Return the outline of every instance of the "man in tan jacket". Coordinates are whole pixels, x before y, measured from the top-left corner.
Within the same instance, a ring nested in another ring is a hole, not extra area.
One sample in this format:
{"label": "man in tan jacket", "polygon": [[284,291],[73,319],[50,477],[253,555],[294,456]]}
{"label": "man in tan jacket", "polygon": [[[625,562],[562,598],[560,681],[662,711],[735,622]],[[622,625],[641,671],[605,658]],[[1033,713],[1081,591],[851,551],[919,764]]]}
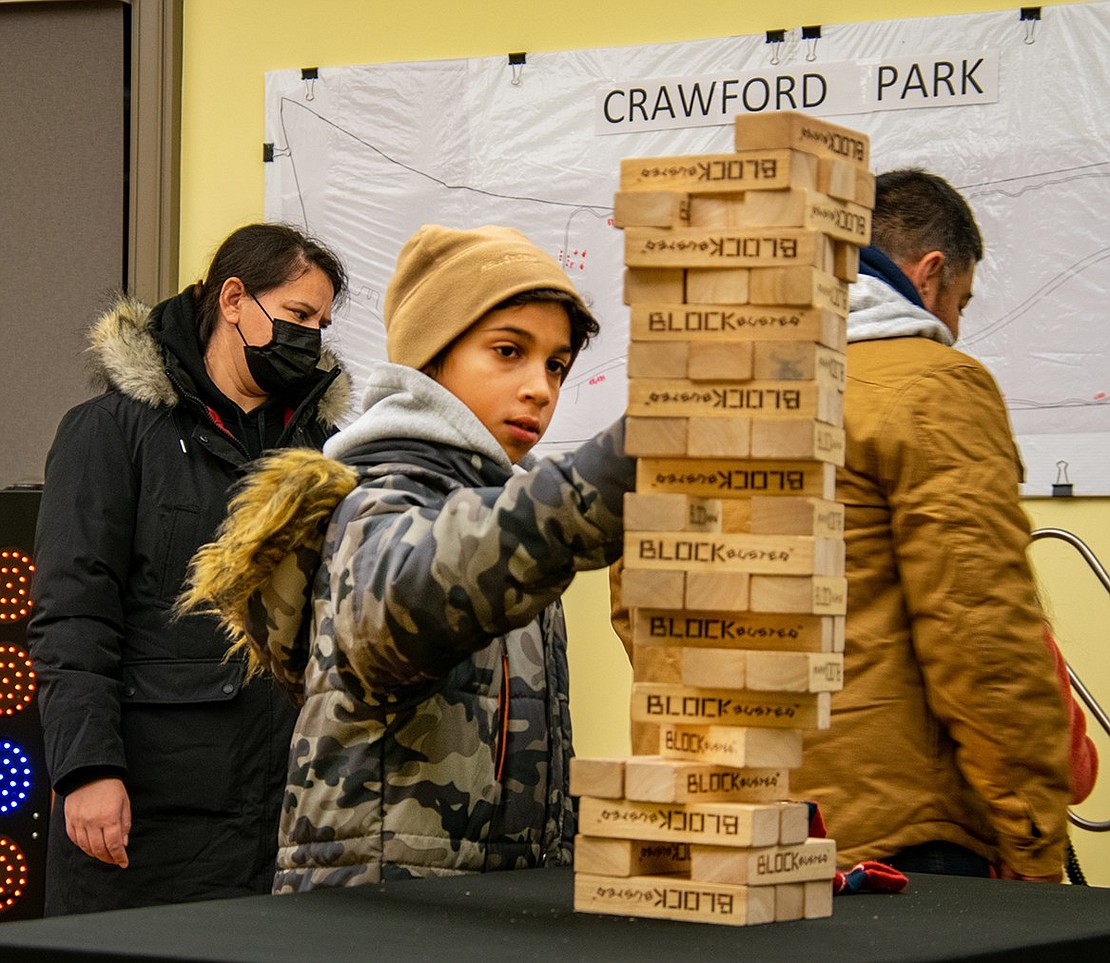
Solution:
{"label": "man in tan jacket", "polygon": [[860,279],[852,286],[845,404],[846,466],[838,473],[837,496],[846,506],[848,597],[845,688],[834,696],[832,727],[807,739],[803,768],[790,777],[793,792],[818,801],[843,865],[874,858],[908,871],[1058,881],[1062,878],[1068,797],[1067,720],[1026,558],[1030,527],[1019,503],[1020,461],[999,389],[981,363],[952,348],[982,250],[980,232],[964,199],[941,178],[912,169],[879,176],[872,245],[861,256]]}

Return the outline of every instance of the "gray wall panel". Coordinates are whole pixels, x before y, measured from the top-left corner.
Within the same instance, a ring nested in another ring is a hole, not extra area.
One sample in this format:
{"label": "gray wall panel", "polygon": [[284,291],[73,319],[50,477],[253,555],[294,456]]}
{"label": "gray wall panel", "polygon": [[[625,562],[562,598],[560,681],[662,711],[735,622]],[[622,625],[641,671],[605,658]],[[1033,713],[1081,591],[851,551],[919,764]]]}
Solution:
{"label": "gray wall panel", "polygon": [[90,395],[83,347],[87,326],[125,280],[125,193],[124,4],[116,2],[0,4],[0,403],[0,487],[26,482],[41,482],[44,459],[59,419],[69,407]]}

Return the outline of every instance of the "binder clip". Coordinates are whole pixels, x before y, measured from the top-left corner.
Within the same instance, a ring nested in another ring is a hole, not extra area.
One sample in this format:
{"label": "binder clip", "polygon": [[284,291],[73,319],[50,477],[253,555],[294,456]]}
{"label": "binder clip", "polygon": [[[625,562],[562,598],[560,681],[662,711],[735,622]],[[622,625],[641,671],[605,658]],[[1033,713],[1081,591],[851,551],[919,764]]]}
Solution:
{"label": "binder clip", "polygon": [[766,35],[765,43],[772,45],[772,55],[769,64],[775,66],[781,62],[780,53],[785,40],[785,30],[770,30],[766,31]]}
{"label": "binder clip", "polygon": [[1057,461],[1057,477],[1052,486],[1052,497],[1073,497],[1073,486],[1068,477],[1068,462],[1064,460]]}
{"label": "binder clip", "polygon": [[510,82],[512,86],[521,86],[522,82],[522,75],[523,67],[526,62],[526,52],[508,53],[508,62],[511,68],[512,74],[512,78]]}

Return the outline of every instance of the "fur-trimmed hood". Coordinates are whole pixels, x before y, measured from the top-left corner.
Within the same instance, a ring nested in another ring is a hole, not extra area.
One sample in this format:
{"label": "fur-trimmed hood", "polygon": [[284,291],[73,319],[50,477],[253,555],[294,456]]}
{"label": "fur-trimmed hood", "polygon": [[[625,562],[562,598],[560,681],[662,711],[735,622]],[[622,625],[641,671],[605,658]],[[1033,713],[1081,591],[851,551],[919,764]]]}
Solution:
{"label": "fur-trimmed hood", "polygon": [[[169,352],[193,381],[207,382],[212,390],[216,390],[208,379],[195,335],[195,324],[191,293],[187,290],[152,309],[136,298],[121,294],[90,328],[87,351],[90,357],[90,379],[99,390],[114,389],[135,400],[152,407],[174,407],[181,403],[180,394],[167,368]],[[318,405],[317,418],[323,424],[334,425],[350,412],[352,397],[351,380],[334,353],[325,346],[320,363],[321,374],[340,366],[340,373],[325,392]]]}
{"label": "fur-trimmed hood", "polygon": [[303,670],[308,656],[306,611],[323,541],[325,526],[336,506],[355,488],[357,471],[313,450],[294,448],[275,452],[260,459],[232,498],[227,516],[212,542],[202,546],[192,561],[187,588],[176,606],[179,614],[197,610],[216,615],[231,644],[231,650],[246,655],[250,677],[267,670],[298,702],[302,697]]}

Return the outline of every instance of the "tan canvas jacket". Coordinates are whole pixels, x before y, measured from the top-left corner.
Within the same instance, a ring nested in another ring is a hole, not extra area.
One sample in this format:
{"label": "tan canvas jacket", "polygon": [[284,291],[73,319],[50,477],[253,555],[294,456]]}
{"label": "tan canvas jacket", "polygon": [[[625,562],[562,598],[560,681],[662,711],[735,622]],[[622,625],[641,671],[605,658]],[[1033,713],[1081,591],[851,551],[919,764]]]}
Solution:
{"label": "tan canvas jacket", "polygon": [[976,360],[926,337],[897,337],[849,344],[845,412],[848,468],[838,471],[837,498],[846,504],[848,603],[845,689],[834,695],[832,728],[807,737],[803,768],[791,776],[793,791],[819,801],[842,865],[890,855],[904,847],[931,840],[949,840],[1026,875],[1048,875],[1060,871],[1066,838],[1067,722],[1050,656],[1042,639],[1042,620],[1026,555],[1030,526],[1017,498],[1021,468],[1002,398],[991,376]]}

